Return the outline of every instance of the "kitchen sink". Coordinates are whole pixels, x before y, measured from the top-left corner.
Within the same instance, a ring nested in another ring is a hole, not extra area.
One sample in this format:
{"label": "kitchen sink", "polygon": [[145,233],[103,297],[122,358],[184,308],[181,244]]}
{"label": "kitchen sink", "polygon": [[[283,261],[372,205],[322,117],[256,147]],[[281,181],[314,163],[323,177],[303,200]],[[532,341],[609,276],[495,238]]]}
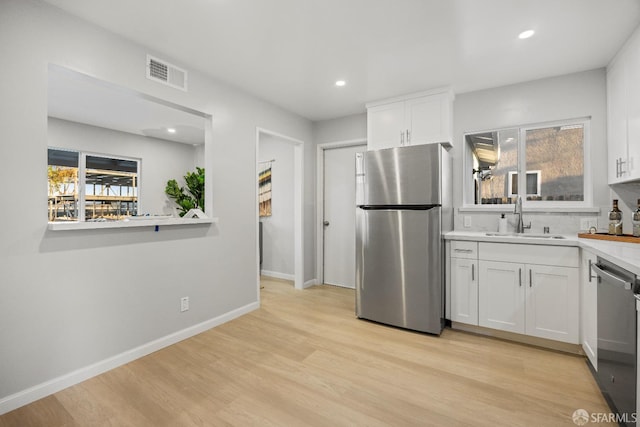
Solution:
{"label": "kitchen sink", "polygon": [[565,239],[565,237],[561,235],[547,234],[542,234],[508,233],[500,233],[494,232],[496,233],[487,232],[485,236],[498,237],[504,237],[525,238],[529,238],[552,239]]}

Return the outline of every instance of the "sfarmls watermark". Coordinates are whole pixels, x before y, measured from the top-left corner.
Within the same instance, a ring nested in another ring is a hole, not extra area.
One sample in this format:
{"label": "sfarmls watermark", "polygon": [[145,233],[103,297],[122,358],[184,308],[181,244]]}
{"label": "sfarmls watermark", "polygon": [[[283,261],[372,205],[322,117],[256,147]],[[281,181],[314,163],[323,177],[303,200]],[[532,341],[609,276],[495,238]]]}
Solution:
{"label": "sfarmls watermark", "polygon": [[636,413],[625,413],[621,414],[615,413],[589,413],[583,409],[578,409],[572,414],[572,419],[575,424],[579,426],[583,426],[589,423],[628,423],[626,424],[635,423],[637,418]]}

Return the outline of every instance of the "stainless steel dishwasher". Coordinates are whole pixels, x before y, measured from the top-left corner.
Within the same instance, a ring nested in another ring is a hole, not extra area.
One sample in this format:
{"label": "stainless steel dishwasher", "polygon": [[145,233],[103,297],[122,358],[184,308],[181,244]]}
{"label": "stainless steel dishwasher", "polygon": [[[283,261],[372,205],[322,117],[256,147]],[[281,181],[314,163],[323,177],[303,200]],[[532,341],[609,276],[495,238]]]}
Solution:
{"label": "stainless steel dishwasher", "polygon": [[598,257],[597,264],[591,266],[598,276],[598,321],[598,368],[596,378],[600,388],[611,409],[618,414],[620,425],[635,425],[636,399],[636,369],[637,333],[635,293],[639,292],[637,276],[604,259]]}

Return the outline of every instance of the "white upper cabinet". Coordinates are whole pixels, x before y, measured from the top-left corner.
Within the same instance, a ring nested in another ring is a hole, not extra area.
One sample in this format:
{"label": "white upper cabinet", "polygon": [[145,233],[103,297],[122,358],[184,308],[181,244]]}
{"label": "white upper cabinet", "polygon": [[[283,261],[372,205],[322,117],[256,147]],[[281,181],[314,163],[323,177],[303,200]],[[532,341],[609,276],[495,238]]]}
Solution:
{"label": "white upper cabinet", "polygon": [[406,131],[405,120],[405,102],[395,102],[368,109],[367,120],[368,150],[387,148],[403,145]]}
{"label": "white upper cabinet", "polygon": [[636,32],[614,59],[607,69],[608,165],[608,180],[610,184],[640,180],[640,32]]}
{"label": "white upper cabinet", "polygon": [[372,150],[402,146],[446,142],[452,142],[452,111],[453,93],[448,89],[439,89],[371,103],[367,104],[367,119],[368,149]]}

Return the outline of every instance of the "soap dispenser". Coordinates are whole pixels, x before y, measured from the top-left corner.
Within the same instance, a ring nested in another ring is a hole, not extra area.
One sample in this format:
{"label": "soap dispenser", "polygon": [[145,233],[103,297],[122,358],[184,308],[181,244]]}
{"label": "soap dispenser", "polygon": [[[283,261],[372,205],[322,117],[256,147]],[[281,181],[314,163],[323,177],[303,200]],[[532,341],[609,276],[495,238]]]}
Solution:
{"label": "soap dispenser", "polygon": [[507,233],[507,220],[504,213],[502,213],[500,219],[499,217],[498,229],[498,233]]}

